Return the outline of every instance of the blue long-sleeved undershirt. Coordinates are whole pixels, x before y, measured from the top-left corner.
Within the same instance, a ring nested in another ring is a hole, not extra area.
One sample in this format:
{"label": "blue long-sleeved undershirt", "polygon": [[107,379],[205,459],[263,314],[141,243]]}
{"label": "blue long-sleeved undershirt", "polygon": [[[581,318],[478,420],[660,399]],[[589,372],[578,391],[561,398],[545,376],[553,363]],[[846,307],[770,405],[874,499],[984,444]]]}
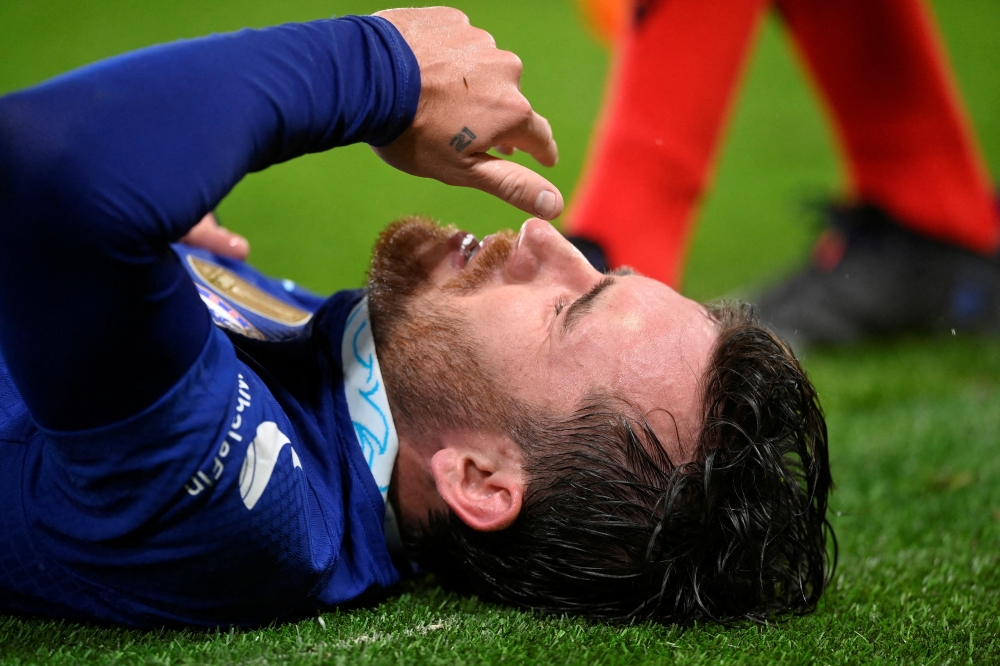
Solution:
{"label": "blue long-sleeved undershirt", "polygon": [[76,70],[30,89],[0,98],[0,353],[35,421],[53,430],[79,430],[118,421],[150,405],[181,377],[204,347],[211,319],[168,243],[178,240],[247,174],[303,154],[357,142],[379,145],[393,141],[413,120],[421,87],[416,59],[393,25],[374,17],[347,17],[211,36],[144,49]]}

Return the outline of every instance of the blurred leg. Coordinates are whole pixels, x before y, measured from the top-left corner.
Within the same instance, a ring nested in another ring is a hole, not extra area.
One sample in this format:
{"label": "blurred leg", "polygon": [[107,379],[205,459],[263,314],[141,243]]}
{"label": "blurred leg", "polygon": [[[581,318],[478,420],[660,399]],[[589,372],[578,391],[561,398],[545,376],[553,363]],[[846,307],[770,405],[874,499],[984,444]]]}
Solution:
{"label": "blurred leg", "polygon": [[568,232],[598,242],[604,249],[612,266],[630,265],[647,275],[677,286],[696,206],[705,186],[730,101],[755,30],[768,4],[767,0],[678,0],[640,1],[637,21],[621,38],[600,126],[568,219]]}
{"label": "blurred leg", "polygon": [[830,108],[848,160],[856,198],[880,206],[912,231],[983,253],[995,252],[1000,241],[1000,223],[991,184],[968,122],[927,7],[919,0],[778,0],[781,11]]}
{"label": "blurred leg", "polygon": [[1000,332],[1000,263],[992,258],[998,243],[998,215],[990,182],[963,113],[927,8],[918,0],[776,0],[830,109],[846,156],[856,202],[827,209],[828,228],[815,247],[811,264],[755,300],[763,321],[795,344],[843,344],[865,338],[917,333]]}

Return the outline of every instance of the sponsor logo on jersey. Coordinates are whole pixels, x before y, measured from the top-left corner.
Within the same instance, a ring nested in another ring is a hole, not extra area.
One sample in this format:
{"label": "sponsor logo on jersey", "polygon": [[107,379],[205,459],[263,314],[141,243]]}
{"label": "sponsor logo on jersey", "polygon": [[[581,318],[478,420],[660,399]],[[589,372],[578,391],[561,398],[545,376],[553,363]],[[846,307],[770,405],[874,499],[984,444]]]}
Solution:
{"label": "sponsor logo on jersey", "polygon": [[[291,443],[289,438],[279,430],[276,422],[266,421],[258,425],[255,439],[250,443],[241,469],[239,482],[241,497],[248,510],[252,510],[262,495],[270,480],[283,447]],[[294,449],[290,447],[292,464],[293,468],[301,468],[301,463]]]}
{"label": "sponsor logo on jersey", "polygon": [[251,404],[252,399],[249,385],[245,380],[242,374],[237,374],[237,399],[236,412],[230,426],[229,431],[222,441],[209,469],[196,471],[184,488],[190,496],[196,496],[205,490],[214,486],[219,480],[225,469],[225,461],[232,448],[243,441],[244,437],[240,432],[243,422],[243,413]]}
{"label": "sponsor logo on jersey", "polygon": [[221,296],[255,314],[270,320],[287,326],[296,327],[306,324],[312,317],[311,313],[287,303],[255,286],[232,271],[209,261],[188,254],[187,260],[196,275]]}

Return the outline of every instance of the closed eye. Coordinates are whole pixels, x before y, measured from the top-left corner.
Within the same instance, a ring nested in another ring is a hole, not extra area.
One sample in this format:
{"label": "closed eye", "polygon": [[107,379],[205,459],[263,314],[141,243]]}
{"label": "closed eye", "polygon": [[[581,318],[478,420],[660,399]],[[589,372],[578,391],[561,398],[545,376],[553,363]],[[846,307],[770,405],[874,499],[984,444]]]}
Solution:
{"label": "closed eye", "polygon": [[614,284],[616,280],[614,276],[608,275],[604,277],[587,292],[572,302],[566,309],[566,313],[563,323],[563,328],[564,332],[568,332],[572,326],[584,316],[592,310],[596,298],[605,290]]}

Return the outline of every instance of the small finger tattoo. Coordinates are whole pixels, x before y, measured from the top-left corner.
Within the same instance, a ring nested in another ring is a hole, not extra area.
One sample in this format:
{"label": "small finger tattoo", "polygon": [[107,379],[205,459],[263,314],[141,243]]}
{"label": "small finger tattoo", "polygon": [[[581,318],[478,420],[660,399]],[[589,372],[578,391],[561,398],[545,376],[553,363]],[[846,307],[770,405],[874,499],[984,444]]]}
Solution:
{"label": "small finger tattoo", "polygon": [[468,127],[463,127],[461,131],[453,136],[449,142],[449,145],[453,146],[456,152],[460,153],[468,147],[473,140],[477,138],[476,134],[471,131]]}

